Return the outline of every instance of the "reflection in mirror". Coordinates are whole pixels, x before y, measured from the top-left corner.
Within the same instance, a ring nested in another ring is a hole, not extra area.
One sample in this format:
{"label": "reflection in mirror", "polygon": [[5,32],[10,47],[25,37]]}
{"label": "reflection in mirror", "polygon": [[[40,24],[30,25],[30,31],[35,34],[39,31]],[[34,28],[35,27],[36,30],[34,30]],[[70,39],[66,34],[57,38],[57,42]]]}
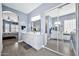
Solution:
{"label": "reflection in mirror", "polygon": [[32,26],[31,24],[31,31],[38,32],[42,31],[41,30],[41,24],[40,15],[33,17],[31,19]]}
{"label": "reflection in mirror", "polygon": [[[48,37],[47,42],[46,48],[47,47],[55,51],[57,51],[57,40],[54,40],[58,37],[56,36],[57,32],[57,26],[56,28],[57,23],[56,25],[57,18],[56,18],[58,14],[57,11],[58,13],[58,9],[53,9],[55,10],[50,11],[45,14],[46,18],[45,22],[46,20],[45,26],[47,27],[44,29],[47,30],[47,39]],[[54,19],[53,20],[53,18],[54,18]],[[46,28],[47,28],[48,29],[46,29]],[[52,40],[52,38],[53,38],[53,39]]]}
{"label": "reflection in mirror", "polygon": [[71,3],[73,4],[66,4],[62,6],[56,8],[47,12],[48,13],[45,13],[46,18],[46,22],[45,27],[46,25],[45,29],[47,34],[48,40],[47,38],[47,43],[46,47],[50,49],[55,51],[57,53],[64,55],[75,55],[74,49],[75,50],[76,50],[75,47],[76,39],[75,41],[76,31],[76,20],[75,15],[76,9],[75,4]]}

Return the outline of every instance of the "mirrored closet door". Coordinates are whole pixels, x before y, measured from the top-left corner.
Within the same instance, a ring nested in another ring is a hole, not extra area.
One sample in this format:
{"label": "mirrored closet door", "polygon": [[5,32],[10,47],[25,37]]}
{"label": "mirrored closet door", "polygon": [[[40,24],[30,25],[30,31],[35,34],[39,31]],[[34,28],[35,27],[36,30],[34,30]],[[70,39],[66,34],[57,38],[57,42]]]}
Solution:
{"label": "mirrored closet door", "polygon": [[[57,18],[58,12],[57,14],[58,10],[59,9],[54,9],[56,10],[52,10],[46,13],[46,24],[45,22],[46,26],[45,30],[47,27],[47,43],[46,47],[47,47],[55,51],[57,51],[57,38],[56,40],[57,36],[56,37],[57,32],[56,34],[57,29],[54,24],[55,24],[56,20],[57,22]],[[53,39],[52,40],[52,38],[53,38]]]}
{"label": "mirrored closet door", "polygon": [[76,38],[75,40],[76,32],[76,12],[75,14],[76,10],[75,4],[62,4],[62,5],[56,8],[51,10],[46,13],[45,14],[47,23],[46,21],[46,28],[45,28],[47,32],[47,43],[46,47],[53,51],[62,55],[74,55],[75,53],[74,54],[75,46]]}

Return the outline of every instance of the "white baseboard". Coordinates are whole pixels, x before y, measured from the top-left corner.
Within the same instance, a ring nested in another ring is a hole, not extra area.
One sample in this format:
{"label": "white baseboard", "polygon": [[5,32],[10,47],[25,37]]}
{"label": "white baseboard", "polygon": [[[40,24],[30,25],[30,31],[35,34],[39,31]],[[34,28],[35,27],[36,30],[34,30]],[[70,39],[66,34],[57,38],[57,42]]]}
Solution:
{"label": "white baseboard", "polygon": [[71,40],[71,46],[76,56],[76,52],[73,44]]}
{"label": "white baseboard", "polygon": [[18,42],[23,42],[23,40],[19,40]]}
{"label": "white baseboard", "polygon": [[63,56],[65,55],[61,53],[51,49],[47,47],[44,47],[49,50],[62,56]]}

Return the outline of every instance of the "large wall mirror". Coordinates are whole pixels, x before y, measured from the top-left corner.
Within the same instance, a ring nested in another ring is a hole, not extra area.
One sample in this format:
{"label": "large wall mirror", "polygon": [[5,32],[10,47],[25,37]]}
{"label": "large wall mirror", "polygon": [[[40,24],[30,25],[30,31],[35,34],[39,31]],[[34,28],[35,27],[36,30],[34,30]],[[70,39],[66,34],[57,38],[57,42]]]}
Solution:
{"label": "large wall mirror", "polygon": [[46,47],[54,51],[54,52],[58,53],[62,55],[75,55],[76,46],[75,48],[76,38],[75,40],[76,36],[76,8],[74,3],[70,4],[69,3],[67,4],[63,4],[58,7],[54,9],[52,9],[49,11],[45,12],[46,19],[44,20],[46,20],[46,24],[45,29],[47,34],[48,40],[47,38],[47,43]]}
{"label": "large wall mirror", "polygon": [[31,31],[36,32],[40,32],[41,30],[41,20],[40,15],[38,15],[31,18]]}

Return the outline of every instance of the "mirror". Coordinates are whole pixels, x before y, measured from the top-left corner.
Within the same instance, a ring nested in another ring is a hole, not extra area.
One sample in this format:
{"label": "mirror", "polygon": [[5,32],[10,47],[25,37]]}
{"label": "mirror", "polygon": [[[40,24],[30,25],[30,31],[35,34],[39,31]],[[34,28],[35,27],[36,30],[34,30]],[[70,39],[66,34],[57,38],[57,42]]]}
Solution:
{"label": "mirror", "polygon": [[[50,11],[45,14],[46,15],[46,22],[45,25],[46,25],[46,28],[45,29],[47,31],[47,37],[48,39],[47,39],[47,44],[46,47],[47,47],[55,51],[57,51],[57,40],[55,40],[57,36],[56,37],[57,27],[54,25],[54,22],[56,22],[57,18],[56,18],[58,14],[57,13],[58,11],[57,9]],[[50,38],[53,37],[53,40]],[[46,28],[48,28],[46,29]],[[53,19],[54,18],[54,19]],[[52,34],[53,33],[53,34]]]}
{"label": "mirror", "polygon": [[31,27],[31,31],[38,32],[42,31],[41,30],[41,24],[40,15],[36,16],[35,16],[31,18],[31,25],[32,23]]}
{"label": "mirror", "polygon": [[44,20],[46,21],[45,28],[48,39],[47,37],[47,43],[46,47],[54,51],[55,52],[60,54],[61,55],[75,55],[74,51],[75,47],[75,42],[76,42],[75,38],[76,34],[76,17],[75,12],[76,14],[76,9],[75,4],[71,3],[73,4],[65,4],[56,8],[49,11],[45,13],[46,18],[45,16],[46,19]]}

